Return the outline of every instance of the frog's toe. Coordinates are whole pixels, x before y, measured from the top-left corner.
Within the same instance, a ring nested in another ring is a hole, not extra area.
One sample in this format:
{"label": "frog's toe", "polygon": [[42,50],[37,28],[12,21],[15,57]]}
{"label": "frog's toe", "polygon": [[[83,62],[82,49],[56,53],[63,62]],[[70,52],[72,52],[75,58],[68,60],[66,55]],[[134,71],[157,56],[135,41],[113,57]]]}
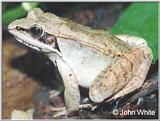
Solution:
{"label": "frog's toe", "polygon": [[68,114],[67,110],[65,109],[61,111],[56,113],[56,114],[53,115],[54,118],[56,118],[60,116],[67,116]]}
{"label": "frog's toe", "polygon": [[89,96],[92,101],[96,103],[100,103],[101,102],[105,99],[111,96],[112,94],[113,96],[114,91],[114,87],[112,87],[108,90],[105,90],[105,93],[101,92],[103,91],[95,88],[91,88],[89,92]]}

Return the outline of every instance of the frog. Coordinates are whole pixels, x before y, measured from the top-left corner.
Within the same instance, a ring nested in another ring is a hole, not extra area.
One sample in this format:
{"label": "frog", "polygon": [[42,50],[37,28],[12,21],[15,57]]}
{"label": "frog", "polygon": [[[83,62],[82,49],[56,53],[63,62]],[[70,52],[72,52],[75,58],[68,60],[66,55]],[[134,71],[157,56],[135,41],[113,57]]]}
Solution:
{"label": "frog", "polygon": [[145,39],[136,36],[130,35],[118,34],[120,35],[114,35],[107,31],[106,30],[94,29],[85,25],[78,24],[74,21],[61,17],[49,12],[45,12],[39,8],[32,8],[28,13],[26,17],[18,19],[10,23],[8,27],[9,32],[15,37],[17,41],[31,48],[48,56],[49,58],[57,68],[62,78],[64,87],[64,96],[65,104],[67,111],[74,109],[80,106],[81,95],[79,89],[80,86],[85,88],[89,90],[89,97],[92,102],[96,103],[107,102],[111,100],[115,100],[134,91],[142,86],[145,80],[149,70],[153,58],[152,51],[145,40]]}

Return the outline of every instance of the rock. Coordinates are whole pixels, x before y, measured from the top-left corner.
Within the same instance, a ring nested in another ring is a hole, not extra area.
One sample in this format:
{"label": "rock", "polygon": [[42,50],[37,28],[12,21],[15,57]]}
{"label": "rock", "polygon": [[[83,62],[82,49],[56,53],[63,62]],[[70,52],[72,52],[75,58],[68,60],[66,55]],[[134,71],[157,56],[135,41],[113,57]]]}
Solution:
{"label": "rock", "polygon": [[33,118],[33,113],[34,109],[30,109],[26,111],[14,110],[13,110],[11,115],[11,119],[17,120],[21,119],[22,120],[27,119],[31,119],[29,120],[33,119],[32,116]]}

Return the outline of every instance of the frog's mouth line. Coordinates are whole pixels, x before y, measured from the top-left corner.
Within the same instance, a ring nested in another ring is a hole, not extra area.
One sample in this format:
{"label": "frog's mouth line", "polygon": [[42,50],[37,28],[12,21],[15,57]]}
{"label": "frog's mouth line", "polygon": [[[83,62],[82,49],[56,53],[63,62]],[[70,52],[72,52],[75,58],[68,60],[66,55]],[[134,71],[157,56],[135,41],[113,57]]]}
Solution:
{"label": "frog's mouth line", "polygon": [[25,41],[24,41],[21,39],[17,37],[16,38],[15,36],[16,40],[25,45],[28,47],[33,48],[33,49],[41,51],[41,48],[35,45],[28,43]]}

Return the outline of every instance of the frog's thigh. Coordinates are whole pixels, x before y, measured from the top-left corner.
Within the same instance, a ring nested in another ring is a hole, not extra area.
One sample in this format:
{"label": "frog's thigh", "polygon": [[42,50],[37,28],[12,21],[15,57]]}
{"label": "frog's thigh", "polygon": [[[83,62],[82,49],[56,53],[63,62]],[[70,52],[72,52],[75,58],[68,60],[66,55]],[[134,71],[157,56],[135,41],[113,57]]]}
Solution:
{"label": "frog's thigh", "polygon": [[[126,55],[117,61],[115,64],[111,65],[111,67],[105,70],[101,73],[99,75],[94,81],[91,85],[89,93],[89,95],[92,101],[96,102],[100,102],[107,98],[108,98],[114,95],[119,91],[123,89],[127,84],[129,85],[131,84],[135,87],[130,87],[130,88],[125,90],[130,90],[132,88],[131,91],[135,90],[136,88],[140,87],[143,82],[145,78],[152,60],[151,51],[148,47],[141,47],[141,50],[140,48],[136,48],[131,51],[128,55]],[[134,81],[138,82],[135,85]],[[129,92],[124,92],[127,93]]]}
{"label": "frog's thigh", "polygon": [[112,97],[111,99],[115,99],[119,97],[123,96],[141,87],[146,77],[152,61],[152,56],[151,56],[149,51],[151,50],[148,48],[142,48],[144,49],[145,57],[142,63],[139,68],[135,74],[133,74],[133,77],[128,83],[125,87]]}
{"label": "frog's thigh", "polygon": [[[126,35],[117,35],[115,36],[122,40],[126,42],[131,45],[135,46],[143,47],[143,48],[142,49],[144,53],[147,56],[145,57],[143,62],[140,66],[137,72],[136,72],[131,80],[125,87],[111,98],[112,99],[114,98],[115,99],[122,96],[135,90],[136,89],[141,87],[145,79],[151,64],[152,60],[151,50],[148,48],[147,45],[146,41],[142,38],[134,36]],[[146,46],[147,47],[144,47],[142,46]]]}

